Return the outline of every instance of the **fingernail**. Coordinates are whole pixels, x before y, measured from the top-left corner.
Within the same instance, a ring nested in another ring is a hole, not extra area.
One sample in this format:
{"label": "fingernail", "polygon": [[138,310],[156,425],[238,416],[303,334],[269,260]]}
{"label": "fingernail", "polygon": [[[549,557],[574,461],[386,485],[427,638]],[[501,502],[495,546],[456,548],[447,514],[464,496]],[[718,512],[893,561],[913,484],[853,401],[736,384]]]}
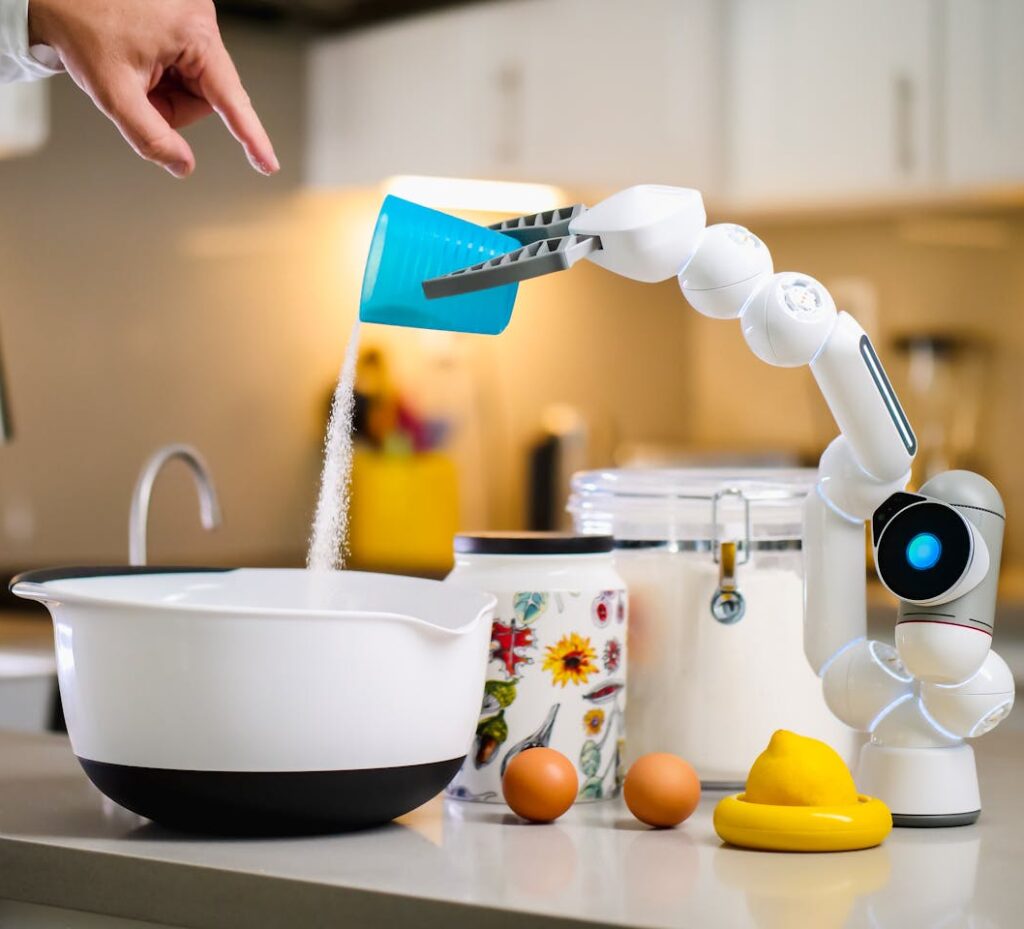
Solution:
{"label": "fingernail", "polygon": [[166,166],[166,170],[175,177],[180,179],[185,177],[188,172],[188,165],[184,162],[176,162]]}
{"label": "fingernail", "polygon": [[253,168],[265,176],[269,176],[279,170],[280,166],[277,160],[276,156],[272,156],[272,160],[268,162],[256,158],[250,157],[250,162]]}

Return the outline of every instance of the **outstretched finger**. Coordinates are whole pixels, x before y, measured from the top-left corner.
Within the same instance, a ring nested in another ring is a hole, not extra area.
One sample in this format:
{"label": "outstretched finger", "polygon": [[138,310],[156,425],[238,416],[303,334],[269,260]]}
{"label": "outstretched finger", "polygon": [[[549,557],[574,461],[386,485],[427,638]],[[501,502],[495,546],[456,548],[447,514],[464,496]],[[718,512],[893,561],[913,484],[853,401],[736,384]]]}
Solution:
{"label": "outstretched finger", "polygon": [[265,174],[271,174],[279,170],[279,164],[270,140],[243,87],[234,65],[226,49],[219,42],[212,45],[198,81],[198,89],[218,114],[234,137],[243,147],[250,162],[255,169]]}

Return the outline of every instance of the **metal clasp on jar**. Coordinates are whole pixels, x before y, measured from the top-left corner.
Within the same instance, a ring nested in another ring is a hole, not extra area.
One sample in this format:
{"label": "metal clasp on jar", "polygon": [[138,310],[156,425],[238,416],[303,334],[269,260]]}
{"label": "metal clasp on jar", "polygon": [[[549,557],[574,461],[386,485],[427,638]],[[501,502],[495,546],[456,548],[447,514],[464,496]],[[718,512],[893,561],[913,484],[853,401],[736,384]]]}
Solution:
{"label": "metal clasp on jar", "polygon": [[[712,552],[715,563],[719,565],[719,583],[710,603],[711,613],[715,620],[725,625],[737,624],[744,616],[746,608],[745,598],[739,589],[736,567],[749,562],[751,547],[751,522],[749,501],[739,488],[727,488],[715,493],[712,498]],[[744,538],[741,543],[736,540],[722,540],[719,526],[719,505],[722,498],[728,496],[737,497],[742,501],[743,509]]]}

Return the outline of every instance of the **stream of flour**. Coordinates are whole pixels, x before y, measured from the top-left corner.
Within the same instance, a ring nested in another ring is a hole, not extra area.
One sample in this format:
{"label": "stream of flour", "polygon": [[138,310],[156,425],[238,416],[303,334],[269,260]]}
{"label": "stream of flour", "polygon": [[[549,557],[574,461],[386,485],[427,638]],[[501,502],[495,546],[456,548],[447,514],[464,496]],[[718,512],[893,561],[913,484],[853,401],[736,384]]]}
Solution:
{"label": "stream of flour", "polygon": [[343,569],[347,551],[348,517],[353,448],[354,391],[360,332],[360,323],[357,318],[352,330],[333,399],[324,445],[324,459],[318,498],[307,557],[307,568],[316,572]]}

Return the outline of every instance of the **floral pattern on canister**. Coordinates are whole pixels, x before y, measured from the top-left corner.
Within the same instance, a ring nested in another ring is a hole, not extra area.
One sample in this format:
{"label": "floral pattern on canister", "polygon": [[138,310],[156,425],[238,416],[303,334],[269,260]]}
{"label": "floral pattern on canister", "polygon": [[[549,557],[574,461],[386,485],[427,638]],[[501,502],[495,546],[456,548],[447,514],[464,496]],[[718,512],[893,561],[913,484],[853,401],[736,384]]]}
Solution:
{"label": "floral pattern on canister", "polygon": [[585,801],[616,797],[622,784],[622,753],[627,655],[625,628],[627,605],[625,590],[593,589],[585,590],[517,591],[497,592],[499,604],[493,621],[488,671],[475,738],[466,763],[446,792],[451,798],[501,801],[501,773],[515,754],[536,745],[549,745],[573,761],[579,773],[579,799]]}
{"label": "floral pattern on canister", "polygon": [[513,703],[517,694],[515,681],[487,680],[485,686],[480,716],[474,740],[473,762],[476,768],[480,769],[495,760],[499,750],[508,738],[508,726],[505,720],[505,709]]}
{"label": "floral pattern on canister", "polygon": [[598,683],[582,694],[584,700],[588,701],[595,704],[605,703],[616,700],[619,695],[624,689],[625,685],[623,681],[611,679]]}
{"label": "floral pattern on canister", "polygon": [[547,608],[550,594],[538,592],[521,592],[516,594],[513,599],[513,607],[517,618],[522,624],[527,625],[533,623]]}
{"label": "floral pattern on canister", "polygon": [[474,745],[473,764],[479,769],[489,764],[495,760],[502,745],[507,741],[509,730],[504,715],[504,710],[500,710],[496,715],[483,719],[478,723]]}
{"label": "floral pattern on canister", "polygon": [[619,667],[622,657],[622,645],[617,638],[612,638],[606,642],[602,654],[602,662],[605,670],[610,673],[615,672]]}
{"label": "floral pattern on canister", "polygon": [[591,608],[592,622],[599,628],[605,628],[618,613],[618,591],[602,591],[594,598]]}
{"label": "floral pattern on canister", "polygon": [[583,719],[584,729],[589,736],[599,735],[604,725],[605,715],[603,710],[596,708],[586,712]]}
{"label": "floral pattern on canister", "polygon": [[[607,751],[609,739],[615,729],[615,722],[619,722],[621,728],[622,711],[617,703],[609,714],[607,729],[598,741],[594,737],[585,741],[580,751],[578,767],[584,778],[579,793],[579,799],[594,800],[617,795],[624,775],[622,768],[622,756],[624,741],[620,738],[615,740]],[[585,722],[594,713],[601,713],[603,722],[603,710],[590,710],[584,718]],[[599,734],[599,730],[587,733],[595,737]]]}
{"label": "floral pattern on canister", "polygon": [[508,678],[515,680],[520,664],[531,664],[533,659],[528,650],[535,648],[535,636],[533,630],[522,626],[514,618],[506,623],[496,619],[492,625],[491,650],[490,654],[491,660],[499,663]]}

